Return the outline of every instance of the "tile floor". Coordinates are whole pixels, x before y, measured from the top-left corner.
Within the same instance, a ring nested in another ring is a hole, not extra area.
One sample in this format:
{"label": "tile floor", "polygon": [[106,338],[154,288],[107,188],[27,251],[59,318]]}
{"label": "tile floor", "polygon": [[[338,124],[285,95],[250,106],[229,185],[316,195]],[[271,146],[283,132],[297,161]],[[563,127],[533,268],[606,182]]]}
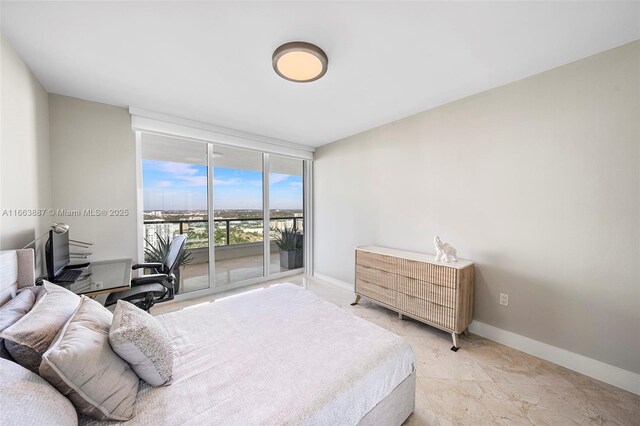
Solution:
{"label": "tile floor", "polygon": [[[232,259],[216,260],[215,265],[216,276],[215,279],[215,286],[221,286],[264,276],[263,275],[263,255],[258,256],[245,256]],[[182,286],[181,293],[197,290],[205,289],[209,287],[209,263],[188,264],[182,271]],[[289,271],[287,269],[280,266],[280,257],[279,253],[272,253],[270,257],[270,274]]]}
{"label": "tile floor", "polygon": [[[353,293],[318,279],[296,275],[285,280],[301,286],[352,313],[404,337],[414,349],[417,359],[416,411],[406,420],[404,425],[640,425],[640,397],[570,370],[472,334],[469,338],[461,335],[461,350],[452,353],[450,334],[409,319],[400,320],[395,312],[385,309],[363,299],[359,305],[352,307]],[[151,313],[159,314],[230,295],[226,293],[197,299],[156,305]],[[245,288],[234,292],[271,285],[274,281]]]}

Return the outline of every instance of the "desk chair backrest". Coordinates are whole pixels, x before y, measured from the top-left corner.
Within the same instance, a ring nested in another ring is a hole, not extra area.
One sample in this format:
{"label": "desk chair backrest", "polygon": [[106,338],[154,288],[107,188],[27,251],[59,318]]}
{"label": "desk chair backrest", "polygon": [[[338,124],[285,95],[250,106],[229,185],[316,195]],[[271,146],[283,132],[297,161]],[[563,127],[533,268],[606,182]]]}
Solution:
{"label": "desk chair backrest", "polygon": [[179,261],[184,252],[187,239],[185,235],[178,235],[173,238],[170,245],[169,251],[165,259],[164,264],[165,273],[170,276],[173,274],[173,270],[178,267]]}

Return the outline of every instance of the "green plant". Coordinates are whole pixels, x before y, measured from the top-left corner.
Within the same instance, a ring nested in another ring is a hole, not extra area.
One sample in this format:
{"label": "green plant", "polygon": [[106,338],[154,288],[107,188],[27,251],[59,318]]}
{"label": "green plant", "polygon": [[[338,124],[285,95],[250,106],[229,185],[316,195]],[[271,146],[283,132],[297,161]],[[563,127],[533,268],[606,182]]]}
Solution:
{"label": "green plant", "polygon": [[292,228],[286,228],[286,226],[284,230],[276,229],[276,235],[274,239],[275,243],[281,251],[294,251],[301,250],[303,246],[303,241],[302,234],[296,230]]}
{"label": "green plant", "polygon": [[[169,238],[163,239],[157,232],[156,234],[158,241],[157,246],[154,246],[145,238],[146,245],[145,250],[145,262],[151,262],[164,263],[169,252],[170,244],[171,242]],[[185,250],[178,260],[178,266],[183,266],[193,262],[192,253]]]}

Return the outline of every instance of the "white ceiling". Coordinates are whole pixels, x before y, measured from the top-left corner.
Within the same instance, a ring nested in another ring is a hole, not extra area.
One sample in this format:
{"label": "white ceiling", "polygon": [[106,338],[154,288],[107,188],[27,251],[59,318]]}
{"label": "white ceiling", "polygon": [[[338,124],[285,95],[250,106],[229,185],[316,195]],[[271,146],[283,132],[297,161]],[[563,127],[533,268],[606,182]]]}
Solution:
{"label": "white ceiling", "polygon": [[[612,48],[640,38],[640,3],[598,2],[265,2],[68,2],[1,2],[2,32],[49,92],[121,106],[131,106],[298,143],[316,146],[479,92]],[[312,42],[324,49],[329,58],[329,72],[316,83],[297,84],[280,79],[271,68],[271,54],[280,44],[297,40]]]}

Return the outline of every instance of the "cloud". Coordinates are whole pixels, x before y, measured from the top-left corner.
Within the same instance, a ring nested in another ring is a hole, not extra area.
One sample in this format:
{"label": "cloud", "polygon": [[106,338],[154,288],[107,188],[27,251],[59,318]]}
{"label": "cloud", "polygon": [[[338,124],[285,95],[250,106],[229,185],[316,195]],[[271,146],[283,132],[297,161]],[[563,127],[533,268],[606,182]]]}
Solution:
{"label": "cloud", "polygon": [[176,178],[181,180],[182,181],[187,185],[185,186],[206,186],[208,182],[207,177],[208,176],[177,176]]}
{"label": "cloud", "polygon": [[144,167],[161,172],[164,180],[159,182],[156,186],[160,187],[181,186],[192,186],[194,187],[207,185],[207,175],[197,175],[200,171],[196,165],[175,162],[153,161],[145,164]]}
{"label": "cloud", "polygon": [[284,181],[288,179],[290,175],[275,173],[270,173],[269,178],[269,179],[270,184],[276,184]]}
{"label": "cloud", "polygon": [[197,175],[198,171],[196,167],[190,164],[170,162],[159,162],[159,170],[169,173],[177,177],[188,176],[193,176]]}
{"label": "cloud", "polygon": [[225,178],[222,178],[218,179],[214,179],[214,185],[219,186],[229,186],[238,185],[242,183],[242,180],[238,178],[229,178],[223,179]]}
{"label": "cloud", "polygon": [[[163,180],[157,183],[155,186],[161,188],[188,186],[189,187],[206,187],[208,183],[208,178],[206,175],[206,168],[192,164],[161,161],[149,160],[144,163],[144,168],[160,172]],[[214,185],[222,187],[262,187],[263,183],[261,178],[256,179],[253,172],[250,178],[246,171],[234,170],[230,177],[228,171],[221,176],[214,178]],[[296,177],[281,173],[271,173],[269,176],[270,185],[274,185],[288,181],[291,188],[299,188],[303,185],[298,181]]]}

